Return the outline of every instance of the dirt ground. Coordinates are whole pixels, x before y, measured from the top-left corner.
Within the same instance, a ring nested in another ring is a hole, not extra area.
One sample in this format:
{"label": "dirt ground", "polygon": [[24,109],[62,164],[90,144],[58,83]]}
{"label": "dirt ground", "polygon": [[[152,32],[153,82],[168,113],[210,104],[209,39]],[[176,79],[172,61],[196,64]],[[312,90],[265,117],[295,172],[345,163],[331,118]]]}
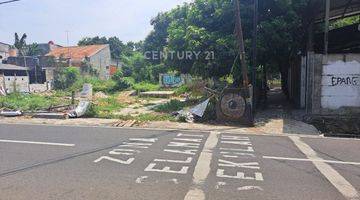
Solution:
{"label": "dirt ground", "polygon": [[[238,133],[276,134],[298,134],[319,135],[320,132],[313,126],[305,123],[301,121],[302,117],[304,113],[301,111],[292,109],[285,96],[281,92],[279,88],[270,91],[268,99],[268,107],[259,110],[255,118],[255,127],[247,127],[236,124],[221,124],[214,122],[206,124],[202,123],[185,123],[165,121],[157,122],[135,123],[133,127],[150,128],[172,129],[187,130],[219,131]],[[8,118],[0,117],[0,123],[38,124],[55,125],[78,126],[91,126],[112,127],[120,121],[116,119],[106,119],[86,118],[62,120],[54,119],[38,119],[26,117],[22,117]],[[135,102],[134,105],[120,112],[127,112],[127,114],[133,114],[149,112],[149,108],[139,109]],[[167,100],[160,100],[152,104],[163,103]]]}

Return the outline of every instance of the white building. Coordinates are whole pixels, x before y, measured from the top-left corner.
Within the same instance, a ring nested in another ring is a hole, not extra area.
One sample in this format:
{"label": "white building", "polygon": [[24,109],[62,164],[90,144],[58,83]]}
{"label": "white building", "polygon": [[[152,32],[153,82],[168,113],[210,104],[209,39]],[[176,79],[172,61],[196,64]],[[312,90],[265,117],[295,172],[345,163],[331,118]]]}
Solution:
{"label": "white building", "polygon": [[28,68],[14,65],[4,64],[0,63],[0,95],[5,93],[20,92],[29,92],[29,85]]}

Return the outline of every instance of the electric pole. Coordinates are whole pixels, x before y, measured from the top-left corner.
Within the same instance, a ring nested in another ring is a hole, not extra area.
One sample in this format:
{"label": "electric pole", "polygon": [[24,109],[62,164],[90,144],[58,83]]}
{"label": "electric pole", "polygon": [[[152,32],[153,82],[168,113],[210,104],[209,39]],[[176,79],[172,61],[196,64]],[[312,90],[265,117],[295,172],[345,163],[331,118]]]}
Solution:
{"label": "electric pole", "polygon": [[240,57],[243,80],[243,87],[248,87],[249,83],[248,74],[248,70],[247,66],[245,50],[244,43],[242,26],[240,10],[240,4],[239,0],[235,0],[235,12],[236,18],[235,32],[239,47],[239,53]]}
{"label": "electric pole", "polygon": [[254,9],[253,15],[254,13],[253,20],[253,35],[252,48],[253,52],[252,65],[252,76],[253,94],[253,113],[255,113],[256,105],[256,97],[255,93],[257,82],[256,84],[257,78],[256,79],[257,69],[257,41],[258,33],[257,29],[258,23],[258,0],[254,0],[253,10]]}

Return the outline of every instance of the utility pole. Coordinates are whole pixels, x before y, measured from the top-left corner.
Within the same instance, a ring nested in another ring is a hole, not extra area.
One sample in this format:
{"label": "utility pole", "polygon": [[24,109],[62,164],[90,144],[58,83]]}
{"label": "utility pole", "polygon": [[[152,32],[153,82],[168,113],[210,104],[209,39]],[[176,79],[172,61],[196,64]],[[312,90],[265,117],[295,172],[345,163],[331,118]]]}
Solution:
{"label": "utility pole", "polygon": [[69,66],[68,67],[72,66],[71,65],[71,56],[69,42],[69,32],[71,32],[67,30],[66,33],[67,41],[68,55],[69,57],[68,62]]}
{"label": "utility pole", "polygon": [[252,65],[252,76],[253,94],[253,114],[255,111],[256,100],[255,95],[255,91],[257,83],[256,84],[257,64],[257,41],[258,33],[257,29],[258,23],[258,0],[254,0],[253,10],[254,9],[253,15],[254,13],[253,20],[253,35],[252,48],[253,52]]}
{"label": "utility pole", "polygon": [[328,45],[329,39],[329,29],[330,13],[330,7],[331,5],[330,0],[326,0],[325,13],[325,23],[324,40],[324,54],[327,55],[328,53],[328,49],[329,43]]}
{"label": "utility pole", "polygon": [[246,58],[244,43],[242,26],[240,8],[240,4],[239,0],[235,0],[235,8],[236,22],[235,29],[236,37],[238,42],[239,48],[239,53],[240,57],[241,65],[243,80],[243,87],[248,87],[249,84],[248,71],[247,65]]}

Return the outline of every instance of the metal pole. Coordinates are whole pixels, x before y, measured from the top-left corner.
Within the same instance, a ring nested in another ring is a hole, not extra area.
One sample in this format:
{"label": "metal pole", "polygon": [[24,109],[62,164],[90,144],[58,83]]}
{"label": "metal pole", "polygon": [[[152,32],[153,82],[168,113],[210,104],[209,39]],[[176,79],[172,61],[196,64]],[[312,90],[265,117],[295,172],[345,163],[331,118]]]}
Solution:
{"label": "metal pole", "polygon": [[329,43],[328,45],[329,39],[329,29],[330,13],[330,7],[331,5],[330,0],[326,0],[325,15],[325,23],[324,40],[324,54],[327,55],[328,53],[328,49]]}
{"label": "metal pole", "polygon": [[254,19],[253,26],[253,42],[252,47],[253,51],[252,70],[252,76],[253,94],[253,113],[255,113],[256,103],[256,97],[255,93],[256,87],[256,82],[257,64],[257,38],[258,34],[257,30],[258,22],[258,0],[254,0],[254,13],[253,21]]}
{"label": "metal pole", "polygon": [[248,75],[248,70],[246,61],[246,57],[244,43],[242,26],[241,19],[240,8],[240,4],[239,0],[235,0],[235,4],[236,26],[236,36],[238,41],[239,49],[239,53],[240,57],[243,80],[243,87],[248,87],[249,82]]}

